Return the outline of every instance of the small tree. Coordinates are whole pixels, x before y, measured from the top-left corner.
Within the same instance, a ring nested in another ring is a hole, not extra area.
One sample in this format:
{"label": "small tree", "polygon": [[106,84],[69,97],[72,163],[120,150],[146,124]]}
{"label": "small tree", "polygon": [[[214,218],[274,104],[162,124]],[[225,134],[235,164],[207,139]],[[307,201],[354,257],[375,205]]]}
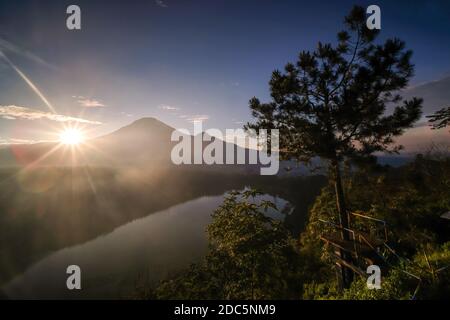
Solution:
{"label": "small tree", "polygon": [[[337,45],[319,43],[316,51],[302,51],[296,63],[287,63],[284,72],[275,70],[270,81],[271,103],[262,103],[255,97],[250,100],[250,107],[257,122],[245,125],[247,129],[275,128],[280,130],[280,154],[283,159],[295,159],[299,161],[307,162],[313,157],[318,156],[329,161],[334,184],[340,223],[343,228],[348,228],[348,219],[341,177],[340,163],[344,160],[373,160],[375,152],[397,152],[402,146],[392,146],[394,137],[402,134],[405,129],[411,127],[421,116],[422,99],[403,100],[398,91],[406,87],[413,74],[413,66],[410,62],[412,52],[405,49],[405,43],[398,39],[387,39],[384,44],[375,44],[378,31],[367,29],[365,9],[356,5],[345,19],[346,30],[338,33]],[[348,288],[352,276],[349,271],[343,270],[344,286]],[[385,114],[387,104],[397,105],[389,116]],[[349,240],[348,232],[342,232],[343,240]]]}
{"label": "small tree", "polygon": [[296,242],[290,235],[289,231],[283,226],[283,222],[275,220],[267,216],[265,211],[270,208],[274,210],[276,206],[273,202],[256,199],[260,193],[253,190],[245,190],[241,192],[230,192],[225,198],[224,202],[217,208],[212,216],[212,222],[207,229],[209,244],[208,255],[199,263],[195,264],[174,278],[161,283],[155,292],[156,297],[162,299],[287,299],[298,298],[301,288],[299,279],[302,275],[300,262],[302,258],[296,246]]}
{"label": "small tree", "polygon": [[[266,215],[265,211],[269,209],[278,210],[273,202],[263,200],[258,202],[256,197],[262,193],[252,190],[245,190],[241,192],[230,192],[222,204],[212,215],[213,221],[207,228],[210,244],[210,256],[221,257],[214,264],[222,264],[221,273],[225,270],[232,279],[223,282],[223,289],[226,294],[227,298],[250,299],[287,298],[291,292],[289,280],[292,271],[291,262],[296,261],[298,255],[291,237],[281,221],[274,220]],[[228,261],[225,268],[222,263]]]}

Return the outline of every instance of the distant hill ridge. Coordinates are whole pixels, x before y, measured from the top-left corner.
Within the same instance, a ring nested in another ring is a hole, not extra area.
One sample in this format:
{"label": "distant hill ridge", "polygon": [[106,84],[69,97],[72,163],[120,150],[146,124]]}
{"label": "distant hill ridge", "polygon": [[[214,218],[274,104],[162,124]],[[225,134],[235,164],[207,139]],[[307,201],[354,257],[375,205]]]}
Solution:
{"label": "distant hill ridge", "polygon": [[[178,142],[170,140],[172,133],[175,129],[153,117],[138,119],[130,124],[103,136],[86,141],[86,146],[80,146],[79,151],[75,151],[75,163],[69,146],[61,146],[54,152],[49,151],[58,146],[58,142],[21,145],[11,145],[0,149],[0,166],[7,166],[28,165],[32,163],[38,166],[44,166],[55,165],[59,166],[82,165],[109,166],[142,166],[165,167],[173,165],[170,158],[172,149]],[[246,171],[256,172],[259,166],[236,165],[235,168]],[[226,171],[235,172],[232,166],[226,165]],[[203,148],[207,146],[211,142],[203,142]],[[208,169],[215,166],[205,166],[204,169]],[[223,142],[225,151],[227,142]],[[191,142],[192,149],[194,144]]]}

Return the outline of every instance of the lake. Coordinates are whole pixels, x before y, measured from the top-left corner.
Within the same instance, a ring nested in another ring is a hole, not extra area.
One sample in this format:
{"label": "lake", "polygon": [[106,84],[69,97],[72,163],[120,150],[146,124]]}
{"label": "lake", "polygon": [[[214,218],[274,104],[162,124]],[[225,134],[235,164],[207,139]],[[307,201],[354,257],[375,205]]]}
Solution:
{"label": "lake", "polygon": [[[206,226],[211,222],[211,214],[222,203],[224,196],[203,196],[148,215],[125,224],[108,233],[81,244],[70,246],[52,253],[28,267],[25,271],[3,285],[2,290],[8,298],[19,299],[76,299],[80,298],[95,299],[103,298],[120,299],[130,297],[138,281],[143,280],[147,283],[153,284],[199,260],[207,250]],[[68,290],[66,286],[66,267],[74,264],[81,268],[82,290]],[[292,213],[293,209],[286,200],[265,194],[255,201],[270,200],[276,203],[278,209]],[[266,214],[278,220],[286,217],[272,210]]]}

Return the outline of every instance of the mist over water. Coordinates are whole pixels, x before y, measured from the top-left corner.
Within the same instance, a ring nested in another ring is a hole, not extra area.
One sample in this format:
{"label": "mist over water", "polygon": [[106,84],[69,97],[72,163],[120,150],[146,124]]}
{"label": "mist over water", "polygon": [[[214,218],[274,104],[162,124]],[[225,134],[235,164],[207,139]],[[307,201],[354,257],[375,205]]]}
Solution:
{"label": "mist over water", "polygon": [[[107,234],[82,244],[65,248],[54,253],[36,263],[4,286],[3,291],[9,298],[30,299],[40,298],[55,299],[80,298],[124,298],[131,294],[139,277],[151,285],[196,261],[203,256],[207,249],[206,226],[211,222],[211,214],[223,201],[224,196],[204,196],[133,221],[122,226]],[[72,264],[80,266],[82,274],[82,290],[69,291],[66,287],[66,267]],[[275,202],[280,210],[285,209],[289,203],[285,200],[267,195],[257,197],[256,201],[265,200],[270,200]],[[284,216],[270,209],[267,214],[273,218],[284,219]]]}

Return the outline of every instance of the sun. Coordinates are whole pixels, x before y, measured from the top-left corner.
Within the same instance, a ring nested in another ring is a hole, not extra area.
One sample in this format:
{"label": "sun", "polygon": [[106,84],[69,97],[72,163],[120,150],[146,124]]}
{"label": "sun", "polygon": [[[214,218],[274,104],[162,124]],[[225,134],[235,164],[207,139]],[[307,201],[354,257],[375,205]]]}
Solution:
{"label": "sun", "polygon": [[59,138],[60,143],[67,145],[77,145],[83,142],[84,138],[83,134],[80,130],[72,128],[68,128],[66,129],[60,133]]}

